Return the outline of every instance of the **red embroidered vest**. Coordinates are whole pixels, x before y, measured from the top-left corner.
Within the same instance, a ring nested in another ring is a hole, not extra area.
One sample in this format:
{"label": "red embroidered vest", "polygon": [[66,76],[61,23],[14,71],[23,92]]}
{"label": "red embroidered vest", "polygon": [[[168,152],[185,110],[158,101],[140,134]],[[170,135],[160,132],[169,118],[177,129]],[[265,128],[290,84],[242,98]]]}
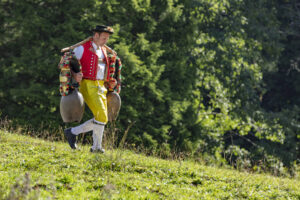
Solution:
{"label": "red embroidered vest", "polygon": [[[94,50],[92,43],[92,41],[88,41],[82,45],[84,49],[84,51],[82,57],[80,60],[82,67],[83,78],[85,79],[96,80],[98,64],[98,59],[99,59]],[[106,54],[106,52],[101,48],[102,51],[104,55],[105,59],[106,67],[104,76],[104,80],[107,81],[108,81],[110,72],[111,71],[107,69],[108,65],[108,60]]]}

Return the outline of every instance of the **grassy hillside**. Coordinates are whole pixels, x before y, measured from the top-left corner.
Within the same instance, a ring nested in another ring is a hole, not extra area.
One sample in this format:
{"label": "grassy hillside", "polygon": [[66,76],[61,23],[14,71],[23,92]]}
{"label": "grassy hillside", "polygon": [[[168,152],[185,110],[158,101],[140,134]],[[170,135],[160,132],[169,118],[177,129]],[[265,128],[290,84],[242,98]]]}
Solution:
{"label": "grassy hillside", "polygon": [[262,175],[243,173],[232,170],[227,170],[204,166],[191,162],[168,161],[136,154],[126,150],[120,150],[108,151],[104,154],[93,154],[89,152],[89,146],[81,146],[80,150],[72,151],[66,143],[55,143],[0,131],[0,199],[125,199],[248,199],[300,199],[300,179],[295,180]]}

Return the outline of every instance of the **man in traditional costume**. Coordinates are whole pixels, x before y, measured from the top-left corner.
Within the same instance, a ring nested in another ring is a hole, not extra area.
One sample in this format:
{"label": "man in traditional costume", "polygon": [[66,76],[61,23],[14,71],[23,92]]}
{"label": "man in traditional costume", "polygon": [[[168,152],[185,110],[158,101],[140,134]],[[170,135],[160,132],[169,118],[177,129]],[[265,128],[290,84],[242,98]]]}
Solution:
{"label": "man in traditional costume", "polygon": [[[94,118],[91,119],[78,126],[65,129],[65,136],[71,148],[76,149],[77,148],[76,141],[76,136],[83,132],[93,131],[93,144],[90,150],[92,152],[100,152],[104,153],[104,149],[102,147],[102,141],[105,124],[108,122],[107,103],[107,89],[115,88],[117,82],[111,75],[112,72],[109,67],[109,59],[116,59],[116,53],[111,49],[105,45],[107,42],[110,36],[114,32],[112,27],[101,25],[93,29],[93,35],[90,40],[88,40],[81,45],[74,48],[74,54],[79,61],[82,67],[82,73],[73,73],[73,76],[76,81],[80,83],[80,88],[79,90],[82,94],[85,102],[93,113]],[[108,53],[115,55],[109,58]]]}

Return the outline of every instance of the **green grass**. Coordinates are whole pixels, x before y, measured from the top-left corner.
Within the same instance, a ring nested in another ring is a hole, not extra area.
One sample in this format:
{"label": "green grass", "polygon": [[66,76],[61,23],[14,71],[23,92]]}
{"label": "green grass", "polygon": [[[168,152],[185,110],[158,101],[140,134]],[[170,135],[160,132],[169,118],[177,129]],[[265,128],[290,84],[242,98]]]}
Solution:
{"label": "green grass", "polygon": [[222,169],[204,166],[190,161],[176,161],[164,160],[133,153],[127,150],[114,150],[108,151],[104,154],[89,153],[89,146],[80,146],[80,150],[71,150],[67,143],[51,142],[11,133],[0,131],[0,199],[185,199],[300,199],[300,181],[296,179],[289,179],[256,174],[243,173],[232,170]]}

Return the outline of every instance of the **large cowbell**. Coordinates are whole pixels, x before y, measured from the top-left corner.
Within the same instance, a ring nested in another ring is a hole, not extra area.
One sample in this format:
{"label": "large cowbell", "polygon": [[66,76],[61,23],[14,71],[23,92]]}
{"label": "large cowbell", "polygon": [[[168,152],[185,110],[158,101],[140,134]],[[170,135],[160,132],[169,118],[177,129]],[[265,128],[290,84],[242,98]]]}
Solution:
{"label": "large cowbell", "polygon": [[[82,95],[78,90],[79,83],[73,83],[74,88],[67,96],[63,96],[61,97],[60,106],[60,110],[61,116],[64,122],[67,123],[76,122],[80,122],[82,119],[84,111],[84,99]],[[80,72],[80,66],[76,58],[71,58],[70,63],[70,68],[76,73]]]}
{"label": "large cowbell", "polygon": [[108,92],[107,95],[107,107],[108,117],[108,121],[110,122],[115,121],[119,113],[121,105],[121,99],[118,93],[114,92]]}
{"label": "large cowbell", "polygon": [[60,113],[62,118],[65,123],[76,122],[80,122],[82,119],[84,111],[84,100],[82,95],[78,90],[76,87],[69,95],[61,97],[60,106]]}

